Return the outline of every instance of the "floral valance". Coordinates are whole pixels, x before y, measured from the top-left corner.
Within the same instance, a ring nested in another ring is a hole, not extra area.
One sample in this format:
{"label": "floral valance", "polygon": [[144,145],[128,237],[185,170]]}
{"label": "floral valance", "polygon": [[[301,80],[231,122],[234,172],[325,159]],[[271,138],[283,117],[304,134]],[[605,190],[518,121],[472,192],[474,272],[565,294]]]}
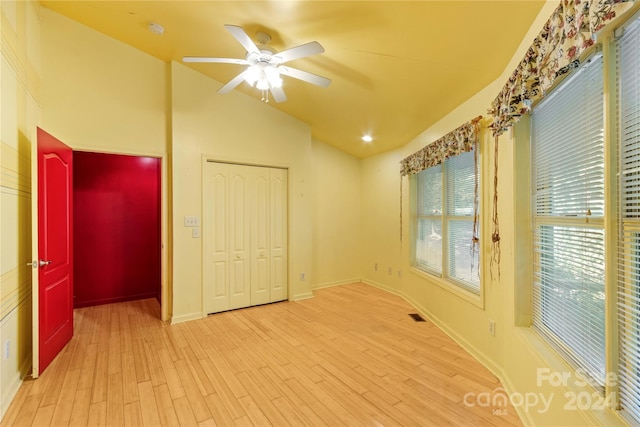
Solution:
{"label": "floral valance", "polygon": [[579,66],[580,55],[595,42],[595,34],[615,18],[631,8],[634,0],[561,0],[560,4],[546,23],[540,33],[535,39],[522,60],[492,104],[489,114],[495,117],[492,126],[493,135],[498,135],[518,121],[520,116],[528,112],[533,102],[543,97],[545,92],[553,83],[556,78]]}
{"label": "floral valance", "polygon": [[479,122],[483,116],[479,116],[471,121],[464,124],[444,136],[401,161],[401,176],[416,174],[430,167],[436,166],[442,162],[447,158],[455,156],[473,149],[479,136],[480,127]]}

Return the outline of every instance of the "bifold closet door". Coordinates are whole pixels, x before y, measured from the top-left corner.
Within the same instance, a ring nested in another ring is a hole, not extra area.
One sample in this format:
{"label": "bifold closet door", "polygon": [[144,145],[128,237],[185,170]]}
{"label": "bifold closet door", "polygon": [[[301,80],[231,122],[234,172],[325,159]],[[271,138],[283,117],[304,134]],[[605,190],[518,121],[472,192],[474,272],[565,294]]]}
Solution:
{"label": "bifold closet door", "polygon": [[287,298],[287,189],[287,171],[282,169],[255,167],[252,175],[251,230],[251,248],[252,252],[251,267],[251,305],[256,305],[283,300]]}
{"label": "bifold closet door", "polygon": [[210,313],[250,306],[250,237],[249,190],[250,180],[237,166],[223,163],[207,163],[205,173],[205,186],[203,235],[204,253],[204,272],[205,284],[203,291],[204,309]]}
{"label": "bifold closet door", "polygon": [[205,166],[203,232],[204,255],[203,308],[206,314],[283,300],[287,298],[287,170],[280,169],[209,162]]}
{"label": "bifold closet door", "polygon": [[272,219],[269,224],[270,228],[270,302],[282,301],[287,299],[288,293],[288,264],[287,260],[288,248],[288,194],[287,190],[288,186],[288,174],[286,169],[270,169],[270,215]]}

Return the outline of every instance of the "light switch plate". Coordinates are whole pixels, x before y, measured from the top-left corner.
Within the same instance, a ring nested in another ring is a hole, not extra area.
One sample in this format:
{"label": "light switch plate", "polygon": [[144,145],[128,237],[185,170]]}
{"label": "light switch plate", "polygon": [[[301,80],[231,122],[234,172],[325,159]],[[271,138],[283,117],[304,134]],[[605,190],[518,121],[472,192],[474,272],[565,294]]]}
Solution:
{"label": "light switch plate", "polygon": [[199,227],[200,225],[200,221],[199,217],[195,216],[185,216],[184,219],[184,226],[187,227]]}

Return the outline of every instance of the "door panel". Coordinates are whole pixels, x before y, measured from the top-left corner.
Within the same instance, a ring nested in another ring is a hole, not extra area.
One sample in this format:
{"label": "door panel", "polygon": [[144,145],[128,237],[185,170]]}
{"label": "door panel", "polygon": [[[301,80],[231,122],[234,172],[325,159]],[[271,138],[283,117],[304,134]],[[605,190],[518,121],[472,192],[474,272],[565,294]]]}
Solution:
{"label": "door panel", "polygon": [[270,234],[271,238],[270,258],[271,262],[270,293],[270,302],[281,301],[287,299],[287,229],[288,219],[287,210],[288,206],[287,193],[287,171],[282,169],[270,169],[270,176],[271,195],[270,200],[270,222],[271,230]]}
{"label": "door panel", "polygon": [[228,165],[216,163],[206,163],[204,188],[205,188],[203,224],[204,264],[203,309],[206,314],[230,309],[229,300],[229,242],[227,230],[228,212]]}
{"label": "door panel", "polygon": [[230,305],[231,309],[247,307],[251,304],[250,295],[250,264],[248,260],[250,237],[248,199],[248,195],[250,178],[244,168],[233,164],[230,168],[230,199],[229,224],[232,253],[230,254],[233,265],[230,281],[231,286]]}
{"label": "door panel", "polygon": [[34,347],[34,376],[41,374],[73,336],[73,220],[73,154],[70,148],[38,127],[38,252],[39,258],[37,311],[38,315],[38,345]]}
{"label": "door panel", "polygon": [[252,167],[252,195],[251,236],[252,265],[251,270],[251,304],[256,305],[270,302],[269,275],[269,187],[269,168]]}

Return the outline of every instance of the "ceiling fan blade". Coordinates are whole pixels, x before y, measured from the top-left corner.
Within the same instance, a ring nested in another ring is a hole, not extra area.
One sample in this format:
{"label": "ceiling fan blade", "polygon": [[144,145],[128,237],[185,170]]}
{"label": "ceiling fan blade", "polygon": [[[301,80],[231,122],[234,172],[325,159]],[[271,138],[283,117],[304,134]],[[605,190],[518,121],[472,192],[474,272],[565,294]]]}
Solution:
{"label": "ceiling fan blade", "polygon": [[246,70],[239,74],[226,84],[220,88],[217,92],[221,94],[225,94],[230,92],[231,91],[240,84],[244,80],[244,76],[246,72]]}
{"label": "ceiling fan blade", "polygon": [[282,66],[277,67],[281,74],[295,78],[318,86],[323,87],[328,87],[332,81],[330,79],[311,73],[294,68]]}
{"label": "ceiling fan blade", "polygon": [[225,58],[201,57],[197,57],[185,56],[183,58],[183,62],[192,63],[230,63],[234,64],[247,65],[248,63],[247,59]]}
{"label": "ceiling fan blade", "polygon": [[285,50],[274,55],[278,63],[283,63],[297,59],[313,55],[322,53],[325,51],[323,47],[318,42],[314,41],[296,47]]}
{"label": "ceiling fan blade", "polygon": [[287,100],[287,98],[282,87],[271,87],[271,92],[275,101],[279,103],[279,102],[283,102]]}
{"label": "ceiling fan blade", "polygon": [[246,33],[242,27],[234,25],[225,24],[225,28],[239,41],[248,53],[260,53],[260,52],[256,45]]}

